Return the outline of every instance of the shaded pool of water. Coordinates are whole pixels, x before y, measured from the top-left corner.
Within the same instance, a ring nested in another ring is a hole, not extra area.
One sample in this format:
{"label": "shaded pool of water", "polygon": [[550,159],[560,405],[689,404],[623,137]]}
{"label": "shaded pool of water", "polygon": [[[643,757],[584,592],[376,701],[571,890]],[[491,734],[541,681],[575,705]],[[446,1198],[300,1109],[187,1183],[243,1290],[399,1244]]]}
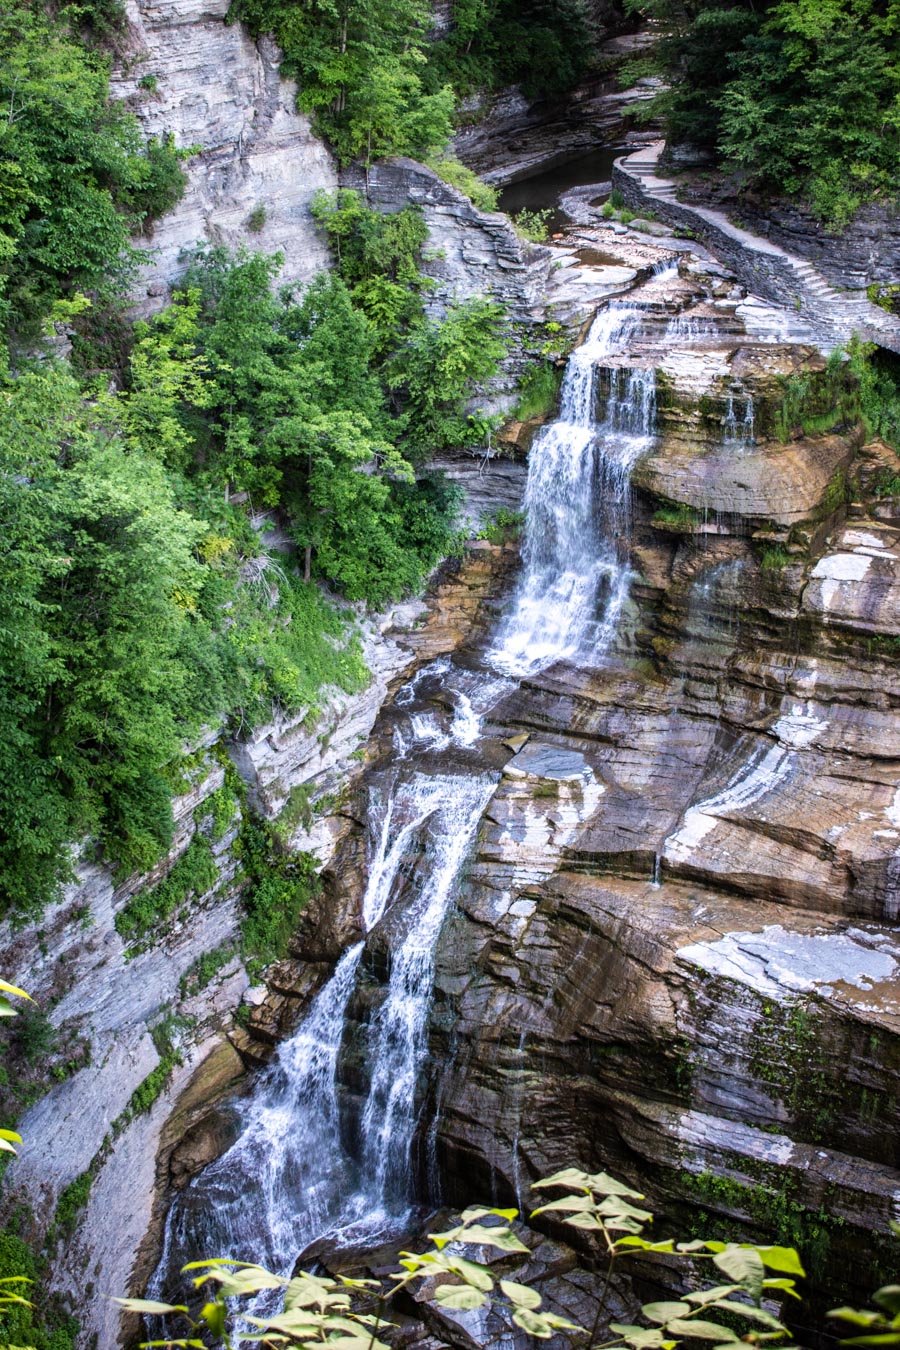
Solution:
{"label": "shaded pool of water", "polygon": [[570,220],[558,206],[560,195],[575,187],[609,181],[614,161],[627,151],[622,146],[604,146],[572,159],[567,160],[507,186],[500,194],[499,209],[514,215],[522,210],[537,211],[549,209],[554,212],[548,223],[551,229],[565,228]]}

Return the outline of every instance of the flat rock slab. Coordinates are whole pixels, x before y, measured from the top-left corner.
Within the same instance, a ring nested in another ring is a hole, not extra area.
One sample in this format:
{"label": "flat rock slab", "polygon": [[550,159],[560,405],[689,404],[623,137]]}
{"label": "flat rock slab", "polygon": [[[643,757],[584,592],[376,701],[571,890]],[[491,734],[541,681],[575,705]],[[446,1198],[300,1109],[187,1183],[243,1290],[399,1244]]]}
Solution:
{"label": "flat rock slab", "polygon": [[810,933],[787,930],[782,924],[771,924],[756,932],[729,932],[716,941],[695,943],[678,951],[678,959],[745,985],[765,995],[780,999],[813,993],[847,1003],[857,1011],[900,1015],[900,940],[891,933],[854,928]]}
{"label": "flat rock slab", "polygon": [[513,777],[530,776],[564,782],[582,781],[593,776],[591,769],[582,753],[545,743],[532,740],[520,750],[513,760],[506,767],[506,775]]}
{"label": "flat rock slab", "polygon": [[698,510],[745,517],[791,525],[807,519],[820,506],[834,474],[847,468],[853,454],[852,441],[839,436],[828,436],[781,445],[776,443],[717,449],[707,453],[688,453],[681,442],[669,449],[665,443],[639,464],[632,481],[668,500],[686,504]]}
{"label": "flat rock slab", "polygon": [[816,563],[803,597],[803,609],[818,615],[825,622],[895,635],[900,627],[900,532],[868,521],[864,526],[846,529],[837,537],[833,549]]}

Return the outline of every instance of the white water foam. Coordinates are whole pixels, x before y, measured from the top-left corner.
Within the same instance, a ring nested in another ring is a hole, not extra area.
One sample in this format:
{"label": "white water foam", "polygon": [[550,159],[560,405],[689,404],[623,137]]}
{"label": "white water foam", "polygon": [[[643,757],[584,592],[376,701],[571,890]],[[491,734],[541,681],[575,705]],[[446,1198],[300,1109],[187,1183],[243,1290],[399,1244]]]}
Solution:
{"label": "white water foam", "polygon": [[605,415],[597,421],[598,367],[612,356],[625,352],[640,321],[640,310],[623,304],[599,313],[584,344],[571,355],[563,382],[559,420],[543,430],[531,452],[525,498],[526,523],[522,574],[508,615],[502,622],[488,657],[498,670],[520,677],[564,658],[591,664],[604,654],[617,628],[629,587],[628,541],[630,514],[630,473],[638,457],[651,446],[655,417],[655,372],[651,369],[610,368]]}

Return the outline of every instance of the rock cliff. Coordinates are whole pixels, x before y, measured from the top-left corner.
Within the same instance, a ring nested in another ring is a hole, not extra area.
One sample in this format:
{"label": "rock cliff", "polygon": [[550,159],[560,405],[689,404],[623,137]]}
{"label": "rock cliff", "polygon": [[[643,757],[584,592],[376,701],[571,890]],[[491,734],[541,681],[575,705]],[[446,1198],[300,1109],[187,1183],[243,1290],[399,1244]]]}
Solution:
{"label": "rock cliff", "polygon": [[179,148],[198,147],[187,165],[189,183],[183,200],[139,242],[151,255],[135,286],[135,309],[144,316],[162,307],[183,269],[182,252],[206,241],[284,254],[282,282],[306,281],[329,264],[327,249],[308,212],[315,191],[337,186],[336,171],[327,148],[312,134],[308,118],[296,112],[296,85],[279,77],[280,52],[269,38],[252,41],[240,24],[225,24],[229,0],[127,0],[128,34],[111,81],[112,96],[125,100],[136,114],[146,135],[172,134]]}

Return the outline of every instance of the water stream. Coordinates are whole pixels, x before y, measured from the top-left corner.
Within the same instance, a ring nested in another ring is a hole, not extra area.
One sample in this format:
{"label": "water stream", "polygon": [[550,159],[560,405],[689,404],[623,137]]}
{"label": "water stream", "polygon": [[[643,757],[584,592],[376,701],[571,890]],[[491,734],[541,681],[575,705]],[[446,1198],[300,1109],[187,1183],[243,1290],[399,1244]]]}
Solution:
{"label": "water stream", "polygon": [[[286,1275],[311,1242],[370,1247],[407,1226],[415,1198],[413,1152],[421,1108],[437,942],[500,773],[486,768],[478,749],[483,720],[518,679],[560,659],[597,664],[614,634],[628,593],[629,476],[636,459],[652,443],[655,371],[604,365],[625,353],[640,321],[640,309],[622,302],[603,309],[567,365],[559,420],[543,431],[530,456],[522,572],[514,594],[481,669],[463,669],[444,656],[418,672],[397,697],[393,757],[369,792],[367,882],[362,904],[363,938],[347,952],[240,1112],[239,1138],[177,1197],[168,1215],[163,1256],[148,1293],[157,1297],[175,1288],[179,1266],[201,1253],[252,1259]],[[389,950],[383,998],[361,1027],[348,1028],[348,1017],[360,980],[371,979],[371,942]],[[351,1031],[364,1069],[363,1099],[349,1122],[341,1103],[340,1064]],[[252,1310],[266,1313],[271,1305],[262,1295]]]}

